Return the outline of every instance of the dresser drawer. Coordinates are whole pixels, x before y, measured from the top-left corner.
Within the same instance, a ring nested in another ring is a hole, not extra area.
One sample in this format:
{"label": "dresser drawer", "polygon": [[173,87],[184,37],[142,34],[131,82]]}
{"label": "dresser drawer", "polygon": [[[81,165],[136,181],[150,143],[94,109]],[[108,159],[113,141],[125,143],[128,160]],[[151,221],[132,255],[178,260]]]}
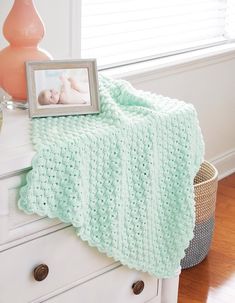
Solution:
{"label": "dresser drawer", "polygon": [[[45,217],[41,217],[36,215],[27,215],[22,211],[18,209],[17,202],[19,198],[19,193],[20,189],[26,182],[26,173],[27,172],[23,173],[0,179],[0,244],[5,244],[13,241],[18,240],[26,236],[32,235],[40,231],[44,231],[57,225],[62,227],[64,225],[58,220],[53,220]],[[2,248],[0,245],[0,247],[0,252]]]}
{"label": "dresser drawer", "polygon": [[[87,243],[80,240],[76,234],[74,228],[70,227],[66,228],[48,235],[7,250],[0,253],[0,262],[1,266],[0,279],[0,303],[26,303],[31,302],[51,292],[61,292],[60,288],[66,289],[66,286],[76,282],[76,284],[118,266],[119,263],[99,252],[94,248],[89,247]],[[49,273],[45,280],[39,282],[34,279],[34,269],[41,264],[46,264],[49,269]]]}
{"label": "dresser drawer", "polygon": [[[86,303],[143,303],[147,302],[156,303],[160,303],[160,296],[161,280],[158,280],[145,273],[140,272],[126,268],[128,267],[120,266],[120,267],[91,280],[90,281],[73,288],[61,294],[43,302],[52,303],[79,303],[77,302]],[[139,295],[134,295],[132,285],[138,281],[144,281],[144,289]]]}

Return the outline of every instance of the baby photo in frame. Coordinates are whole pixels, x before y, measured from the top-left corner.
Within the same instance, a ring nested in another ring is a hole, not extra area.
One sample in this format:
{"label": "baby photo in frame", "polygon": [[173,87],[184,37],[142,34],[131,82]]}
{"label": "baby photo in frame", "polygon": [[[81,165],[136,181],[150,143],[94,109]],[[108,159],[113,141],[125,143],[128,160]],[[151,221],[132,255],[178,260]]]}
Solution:
{"label": "baby photo in frame", "polygon": [[26,62],[27,85],[28,91],[29,113],[30,118],[37,117],[85,114],[99,113],[99,102],[98,81],[96,59],[80,59],[78,60],[66,60],[62,61],[58,60],[46,61],[30,61]]}

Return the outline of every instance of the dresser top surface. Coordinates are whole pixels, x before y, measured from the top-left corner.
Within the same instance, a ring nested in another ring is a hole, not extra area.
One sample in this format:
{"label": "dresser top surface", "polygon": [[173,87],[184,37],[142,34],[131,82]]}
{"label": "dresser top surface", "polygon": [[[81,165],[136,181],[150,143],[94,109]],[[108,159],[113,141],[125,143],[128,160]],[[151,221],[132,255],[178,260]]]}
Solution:
{"label": "dresser top surface", "polygon": [[6,175],[31,167],[31,162],[35,152],[31,143],[30,138],[30,125],[31,121],[28,115],[27,110],[23,110],[17,109],[11,110],[4,108],[3,111],[3,121],[2,128],[0,132],[0,178]]}

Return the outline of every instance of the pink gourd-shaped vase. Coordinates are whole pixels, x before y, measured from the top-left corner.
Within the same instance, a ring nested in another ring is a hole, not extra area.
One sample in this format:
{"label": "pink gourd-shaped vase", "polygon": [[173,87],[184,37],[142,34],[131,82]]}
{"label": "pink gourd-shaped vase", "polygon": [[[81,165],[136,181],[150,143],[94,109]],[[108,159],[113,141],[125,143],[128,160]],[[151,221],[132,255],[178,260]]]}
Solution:
{"label": "pink gourd-shaped vase", "polygon": [[44,26],[35,8],[32,0],[15,0],[12,8],[4,23],[3,30],[3,34],[10,44],[10,45],[0,51],[0,85],[10,96],[11,94],[13,100],[18,102],[27,103],[26,77],[25,66],[25,62],[31,60],[46,60],[51,59],[51,56],[46,52],[38,48],[38,44],[42,39],[44,35]]}

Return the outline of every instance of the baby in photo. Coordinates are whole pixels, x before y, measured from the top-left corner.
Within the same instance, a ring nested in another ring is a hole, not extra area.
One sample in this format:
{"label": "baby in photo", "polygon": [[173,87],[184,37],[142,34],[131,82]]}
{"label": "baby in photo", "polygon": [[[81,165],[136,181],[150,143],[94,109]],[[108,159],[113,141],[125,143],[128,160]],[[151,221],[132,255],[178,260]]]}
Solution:
{"label": "baby in photo", "polygon": [[38,99],[38,103],[41,105],[64,104],[88,104],[90,103],[90,99],[89,86],[88,82],[80,82],[78,81],[74,78],[70,77],[68,78],[64,76],[60,77],[61,82],[61,86],[59,91],[55,89],[48,89],[42,90],[39,94]]}

